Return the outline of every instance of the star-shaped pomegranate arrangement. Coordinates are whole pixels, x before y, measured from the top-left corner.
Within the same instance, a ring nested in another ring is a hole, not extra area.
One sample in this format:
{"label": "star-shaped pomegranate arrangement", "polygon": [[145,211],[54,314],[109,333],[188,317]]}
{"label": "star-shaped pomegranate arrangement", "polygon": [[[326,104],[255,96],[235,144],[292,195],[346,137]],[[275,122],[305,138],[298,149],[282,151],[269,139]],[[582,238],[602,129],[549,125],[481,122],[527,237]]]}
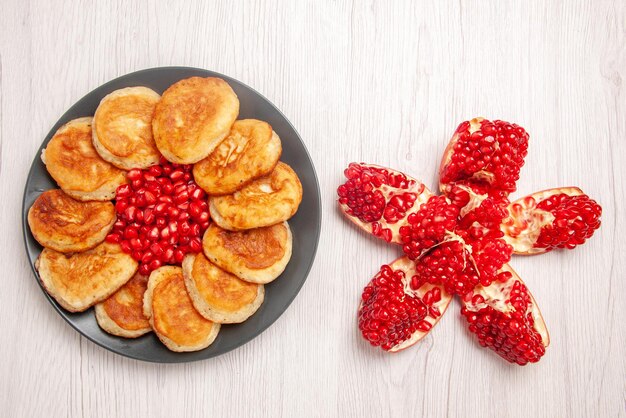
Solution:
{"label": "star-shaped pomegranate arrangement", "polygon": [[407,348],[422,339],[440,319],[454,295],[458,295],[462,305],[461,313],[481,346],[490,348],[506,360],[522,365],[540,360],[549,344],[549,335],[537,304],[524,282],[508,264],[513,254],[528,255],[543,253],[558,248],[573,248],[587,240],[600,225],[601,207],[576,187],[557,188],[534,193],[511,203],[508,198],[515,188],[527,151],[529,136],[521,126],[502,121],[477,118],[460,124],[445,151],[440,168],[440,195],[435,195],[419,181],[395,170],[374,165],[353,163],[344,171],[347,181],[338,188],[339,204],[344,214],[360,228],[388,242],[400,245],[406,255],[383,267],[364,289],[358,315],[358,324],[363,337],[373,345],[392,352]]}

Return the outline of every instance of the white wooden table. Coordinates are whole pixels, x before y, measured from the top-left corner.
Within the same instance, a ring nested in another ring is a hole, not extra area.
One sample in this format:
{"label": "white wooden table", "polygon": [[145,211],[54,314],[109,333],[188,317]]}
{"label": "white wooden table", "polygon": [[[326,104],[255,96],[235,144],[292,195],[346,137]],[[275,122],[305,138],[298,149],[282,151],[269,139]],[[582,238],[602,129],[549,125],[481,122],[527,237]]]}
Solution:
{"label": "white wooden table", "polygon": [[[170,416],[256,417],[545,416],[557,417],[626,416],[626,259],[624,255],[626,155],[626,8],[623,1],[514,1],[274,2],[188,1],[171,8],[171,2],[87,1],[76,2],[4,0],[0,8],[1,261],[0,326],[0,415],[9,417],[54,416],[115,417]],[[169,65],[188,65],[219,71],[249,84],[273,101],[296,126],[312,155],[322,187],[323,230],[316,262],[302,291],[284,315],[257,340],[218,358],[184,365],[158,365],[129,360],[97,347],[70,328],[46,301],[31,272],[22,243],[20,203],[28,169],[45,134],[65,110],[87,92],[110,79],[138,69]],[[334,196],[345,166],[352,161],[366,161],[399,168],[435,187],[442,150],[459,122],[478,115],[518,122],[531,133],[531,143],[517,196],[547,187],[578,185],[603,205],[603,226],[586,245],[576,250],[511,261],[538,299],[553,341],[541,363],[524,367],[511,366],[491,352],[480,348],[465,330],[456,300],[443,320],[422,343],[395,356],[371,348],[357,333],[355,314],[361,290],[380,265],[395,258],[399,251],[360,233],[339,215]]]}

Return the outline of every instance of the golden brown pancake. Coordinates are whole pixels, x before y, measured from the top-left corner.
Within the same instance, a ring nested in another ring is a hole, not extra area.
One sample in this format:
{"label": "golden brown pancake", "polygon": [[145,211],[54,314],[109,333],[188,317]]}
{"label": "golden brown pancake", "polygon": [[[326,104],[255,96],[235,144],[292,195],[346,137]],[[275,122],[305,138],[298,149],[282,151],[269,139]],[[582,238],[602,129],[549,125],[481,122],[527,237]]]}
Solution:
{"label": "golden brown pancake", "polygon": [[231,231],[225,230],[214,224],[210,225],[203,236],[203,251],[207,258],[221,268],[248,282],[265,284],[274,280],[283,272],[291,257],[292,251],[292,235],[287,221],[272,226],[241,231]]}
{"label": "golden brown pancake", "polygon": [[208,260],[203,253],[197,254],[188,254],[182,264],[186,288],[196,310],[204,317],[214,322],[221,323],[240,323],[244,321],[257,311],[264,299],[264,286],[260,284],[249,283],[240,279],[234,275],[223,270]]}
{"label": "golden brown pancake", "polygon": [[123,252],[118,244],[104,242],[89,251],[68,255],[45,248],[40,255],[35,265],[43,285],[49,294],[65,309],[72,312],[80,312],[107,298],[127,282],[137,270],[138,264],[130,255]]}
{"label": "golden brown pancake", "polygon": [[49,173],[64,192],[78,200],[93,200],[106,201],[114,198],[116,189],[119,185],[126,183],[126,172],[115,167],[101,158],[94,148],[92,141],[92,117],[86,117],[70,121],[58,130],[48,144],[42,155],[42,159]]}
{"label": "golden brown pancake", "polygon": [[252,182],[234,194],[222,196],[211,196],[209,200],[210,217],[222,228],[230,230],[243,230],[273,225],[284,221],[290,218],[295,214],[302,199],[302,187],[297,175],[287,164],[279,162],[271,173]]}
{"label": "golden brown pancake", "polygon": [[97,322],[103,330],[114,335],[129,338],[136,338],[152,330],[148,320],[143,313],[143,297],[147,287],[148,277],[140,274],[136,273],[130,280],[106,300],[95,305],[95,310]]}
{"label": "golden brown pancake", "polygon": [[160,99],[160,95],[147,87],[129,87],[114,91],[102,99],[95,113],[92,127],[93,145],[102,158],[120,169],[145,168],[159,163],[160,154],[155,144],[152,133],[152,120],[156,104]]}
{"label": "golden brown pancake", "polygon": [[208,347],[216,338],[221,325],[208,320],[201,316],[194,307],[185,286],[182,268],[171,266],[164,266],[153,271],[150,276],[147,289],[144,295],[144,315],[149,318],[149,322],[158,337],[168,349],[179,352],[188,351],[197,351]]}
{"label": "golden brown pancake", "polygon": [[28,222],[32,233],[36,240],[44,247],[65,253],[84,251],[94,247],[103,241],[115,222],[116,216],[114,205],[110,202],[83,202],[75,200],[59,189],[44,191],[35,201],[28,212]]}
{"label": "golden brown pancake", "polygon": [[157,147],[166,159],[175,163],[186,164],[194,163],[208,156],[227,135],[239,112],[239,100],[230,86],[223,79],[210,77],[208,78],[192,77],[180,81],[172,85],[165,91],[156,107],[152,125],[154,138]]}
{"label": "golden brown pancake", "polygon": [[193,168],[194,179],[208,194],[217,195],[230,194],[241,188],[253,180],[271,172],[279,160],[282,150],[280,139],[269,124],[258,120],[249,119],[236,121],[233,125],[229,134],[208,157],[195,164]]}

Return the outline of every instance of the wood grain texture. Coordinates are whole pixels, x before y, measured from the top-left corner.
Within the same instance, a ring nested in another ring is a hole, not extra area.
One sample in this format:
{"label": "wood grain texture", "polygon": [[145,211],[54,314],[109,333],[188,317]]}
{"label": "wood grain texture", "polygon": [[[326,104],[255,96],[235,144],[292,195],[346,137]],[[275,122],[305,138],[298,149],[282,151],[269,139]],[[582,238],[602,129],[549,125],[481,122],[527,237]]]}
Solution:
{"label": "wood grain texture", "polygon": [[[0,210],[3,277],[0,295],[0,408],[3,416],[121,416],[317,417],[410,416],[493,417],[542,416],[626,416],[626,258],[623,254],[626,188],[626,7],[623,1],[397,1],[393,2],[293,1],[156,1],[47,1],[7,0],[0,14],[0,179],[4,199]],[[219,358],[186,365],[156,365],[134,361],[112,354],[79,336],[50,307],[33,278],[21,241],[21,200],[28,169],[45,134],[65,110],[87,92],[110,79],[138,69],[167,65],[190,65],[222,72],[249,84],[274,102],[297,127],[315,162],[322,190],[323,230],[316,262],[304,287],[290,308],[271,328],[254,341]],[[552,186],[578,185],[603,205],[603,226],[583,248],[511,261],[541,305],[553,341],[541,363],[521,368],[507,364],[492,353],[479,348],[462,326],[457,301],[425,341],[397,355],[387,355],[371,348],[357,334],[355,313],[361,290],[380,265],[397,257],[398,251],[369,238],[344,221],[336,208],[335,190],[349,161],[366,161],[401,169],[435,187],[442,150],[459,122],[478,115],[518,122],[531,133],[531,143],[517,196]]]}

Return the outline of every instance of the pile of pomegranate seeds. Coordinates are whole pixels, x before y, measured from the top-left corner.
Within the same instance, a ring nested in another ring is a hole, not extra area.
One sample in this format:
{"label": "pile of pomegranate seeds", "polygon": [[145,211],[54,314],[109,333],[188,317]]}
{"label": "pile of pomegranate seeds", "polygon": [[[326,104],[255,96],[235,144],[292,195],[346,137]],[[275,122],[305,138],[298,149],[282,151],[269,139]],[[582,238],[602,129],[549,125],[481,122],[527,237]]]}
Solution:
{"label": "pile of pomegranate seeds", "polygon": [[162,157],[159,164],[143,170],[133,169],[127,172],[128,184],[120,185],[116,192],[115,205],[117,220],[112,230],[106,238],[108,242],[120,244],[123,251],[132,255],[139,263],[139,273],[146,275],[165,264],[180,265],[186,253],[198,253],[202,251],[202,236],[210,223],[206,193],[194,182],[191,172],[192,166],[171,163]]}

